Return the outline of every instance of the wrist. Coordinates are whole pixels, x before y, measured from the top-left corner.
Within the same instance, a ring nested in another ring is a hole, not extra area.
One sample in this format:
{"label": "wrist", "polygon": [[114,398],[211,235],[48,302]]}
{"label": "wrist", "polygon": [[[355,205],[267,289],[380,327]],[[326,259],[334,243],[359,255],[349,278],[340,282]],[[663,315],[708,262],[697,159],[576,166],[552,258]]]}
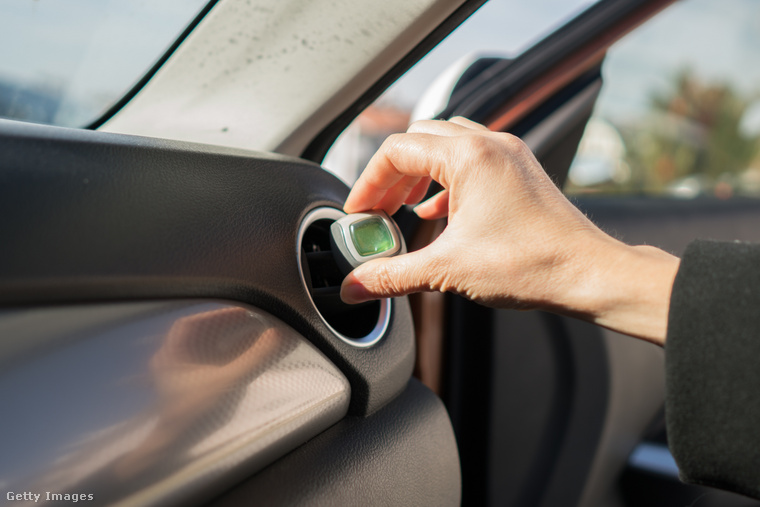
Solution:
{"label": "wrist", "polygon": [[630,246],[609,237],[604,237],[600,241],[587,243],[584,258],[575,265],[575,283],[571,284],[559,308],[554,311],[584,319],[610,329],[661,345],[665,344],[670,299],[673,283],[680,264],[680,259],[659,249],[649,246]]}

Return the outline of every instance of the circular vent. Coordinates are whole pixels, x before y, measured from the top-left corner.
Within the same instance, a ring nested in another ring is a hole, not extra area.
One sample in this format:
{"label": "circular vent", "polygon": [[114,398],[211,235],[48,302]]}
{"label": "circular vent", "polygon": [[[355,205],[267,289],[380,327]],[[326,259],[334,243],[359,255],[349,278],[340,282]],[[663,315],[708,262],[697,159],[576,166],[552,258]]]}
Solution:
{"label": "circular vent", "polygon": [[340,286],[344,277],[334,260],[330,242],[330,225],[346,214],[334,208],[318,208],[309,213],[304,219],[299,232],[298,250],[302,279],[311,299],[324,323],[342,340],[354,346],[365,347],[373,345],[384,335],[390,320],[390,299],[385,299],[354,305],[346,305],[340,298]]}

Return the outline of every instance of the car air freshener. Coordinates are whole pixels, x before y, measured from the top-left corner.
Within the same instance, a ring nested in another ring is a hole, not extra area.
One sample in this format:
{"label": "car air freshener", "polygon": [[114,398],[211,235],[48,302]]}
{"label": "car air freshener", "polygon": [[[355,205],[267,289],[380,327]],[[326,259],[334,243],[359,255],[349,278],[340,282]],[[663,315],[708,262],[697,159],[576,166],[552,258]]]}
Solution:
{"label": "car air freshener", "polygon": [[368,260],[406,253],[406,247],[402,236],[395,222],[384,211],[371,210],[365,212],[350,214],[334,222],[330,227],[333,256],[342,272],[346,274]]}

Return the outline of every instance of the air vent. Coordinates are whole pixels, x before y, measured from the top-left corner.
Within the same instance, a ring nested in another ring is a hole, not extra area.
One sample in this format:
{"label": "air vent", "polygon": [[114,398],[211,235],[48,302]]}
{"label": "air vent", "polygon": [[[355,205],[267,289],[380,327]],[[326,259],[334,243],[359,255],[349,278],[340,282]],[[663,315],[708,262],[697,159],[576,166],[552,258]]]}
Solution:
{"label": "air vent", "polygon": [[376,343],[382,336],[387,328],[390,318],[390,300],[386,299],[357,305],[348,305],[342,302],[339,295],[343,276],[333,258],[330,242],[329,229],[331,224],[345,214],[335,208],[318,208],[307,215],[301,227],[298,247],[303,281],[316,308],[324,322],[339,338],[355,346],[366,347]]}

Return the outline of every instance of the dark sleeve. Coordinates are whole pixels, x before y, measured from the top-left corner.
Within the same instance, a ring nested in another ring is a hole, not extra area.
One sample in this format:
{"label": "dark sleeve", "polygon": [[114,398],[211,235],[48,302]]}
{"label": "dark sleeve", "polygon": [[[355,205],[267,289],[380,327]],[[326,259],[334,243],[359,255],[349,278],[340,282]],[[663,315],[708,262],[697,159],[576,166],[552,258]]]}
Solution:
{"label": "dark sleeve", "polygon": [[666,413],[669,444],[684,481],[733,491],[760,499],[760,244],[697,241],[689,245],[685,253],[673,287],[666,345]]}

